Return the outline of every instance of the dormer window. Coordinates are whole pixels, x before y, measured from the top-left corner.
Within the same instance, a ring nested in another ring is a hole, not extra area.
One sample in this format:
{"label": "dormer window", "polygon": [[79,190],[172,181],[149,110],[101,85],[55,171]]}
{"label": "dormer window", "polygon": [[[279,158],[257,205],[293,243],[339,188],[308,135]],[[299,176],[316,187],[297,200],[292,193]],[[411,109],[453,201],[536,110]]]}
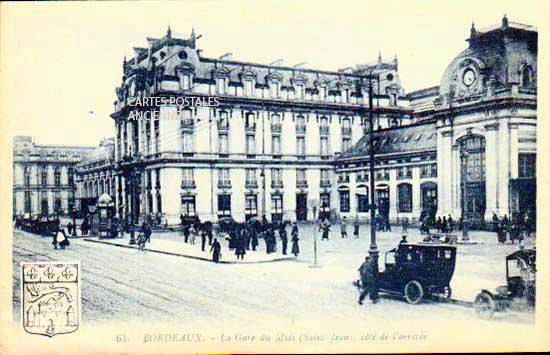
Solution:
{"label": "dormer window", "polygon": [[326,100],[326,94],[327,88],[325,86],[321,86],[319,89],[319,100]]}
{"label": "dormer window", "polygon": [[226,78],[222,78],[224,77],[220,78],[217,78],[216,81],[216,90],[218,94],[225,94],[226,92]]}
{"label": "dormer window", "polygon": [[270,81],[270,90],[271,98],[278,98],[280,95],[280,82],[276,81]]}
{"label": "dormer window", "polygon": [[190,90],[191,88],[191,76],[188,74],[185,73],[181,75],[180,80],[181,89],[184,90]]}
{"label": "dormer window", "polygon": [[245,96],[250,97],[254,96],[253,95],[253,81],[251,80],[245,80],[244,85],[245,92]]}
{"label": "dormer window", "polygon": [[349,102],[349,89],[347,88],[343,88],[341,94],[342,95],[341,98],[342,102],[345,103]]}
{"label": "dormer window", "polygon": [[303,98],[304,100],[304,85],[301,83],[296,85],[296,99],[302,100]]}

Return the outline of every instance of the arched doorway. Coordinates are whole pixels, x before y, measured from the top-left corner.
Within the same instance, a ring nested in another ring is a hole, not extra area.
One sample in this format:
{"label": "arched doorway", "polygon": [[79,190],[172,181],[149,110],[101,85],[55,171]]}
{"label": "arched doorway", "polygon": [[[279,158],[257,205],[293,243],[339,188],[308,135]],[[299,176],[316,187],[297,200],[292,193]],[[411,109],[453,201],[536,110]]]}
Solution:
{"label": "arched doorway", "polygon": [[421,200],[422,218],[427,214],[432,222],[433,220],[434,222],[438,204],[437,195],[437,184],[433,182],[426,182],[421,184]]}
{"label": "arched doorway", "polygon": [[476,224],[480,224],[483,222],[486,206],[485,159],[485,138],[481,136],[470,135],[460,141],[461,171],[461,197],[462,217],[469,222]]}

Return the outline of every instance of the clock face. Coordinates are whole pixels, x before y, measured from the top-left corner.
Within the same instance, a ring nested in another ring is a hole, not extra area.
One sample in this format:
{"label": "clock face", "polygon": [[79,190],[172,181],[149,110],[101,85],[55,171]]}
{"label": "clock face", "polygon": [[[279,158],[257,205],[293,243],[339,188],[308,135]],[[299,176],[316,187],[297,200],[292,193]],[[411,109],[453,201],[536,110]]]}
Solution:
{"label": "clock face", "polygon": [[470,86],[474,83],[476,79],[476,75],[474,71],[472,69],[468,69],[464,72],[463,77],[463,82],[466,86]]}

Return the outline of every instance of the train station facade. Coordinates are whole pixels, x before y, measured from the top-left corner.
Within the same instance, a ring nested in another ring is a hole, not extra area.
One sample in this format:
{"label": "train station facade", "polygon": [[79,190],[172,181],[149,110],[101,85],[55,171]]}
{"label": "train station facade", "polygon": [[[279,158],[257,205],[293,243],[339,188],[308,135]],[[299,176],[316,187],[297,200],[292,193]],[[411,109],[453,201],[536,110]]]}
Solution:
{"label": "train station facade", "polygon": [[[178,224],[180,215],[197,216],[204,222],[230,216],[238,221],[265,216],[269,220],[315,220],[321,213],[341,217],[368,219],[369,197],[368,150],[370,129],[367,125],[368,85],[373,85],[376,168],[376,203],[392,222],[402,218],[417,219],[423,210],[457,219],[464,215],[481,221],[535,207],[537,31],[532,27],[503,20],[496,26],[479,30],[472,26],[467,48],[451,61],[438,86],[406,94],[400,83],[397,58],[332,72],[278,64],[267,65],[205,57],[197,50],[195,33],[186,39],[173,38],[170,30],[160,39],[148,38],[148,48],[135,48],[134,58],[123,61],[123,76],[112,113],[115,129],[113,146],[104,159],[86,159],[78,165],[78,192],[81,198],[99,197],[104,191],[112,196],[119,213],[140,219],[147,215],[162,215],[167,224]],[[216,97],[216,106],[151,105],[138,107],[135,102],[142,97],[180,98],[185,97]],[[155,111],[159,119],[132,119],[137,112]]]}

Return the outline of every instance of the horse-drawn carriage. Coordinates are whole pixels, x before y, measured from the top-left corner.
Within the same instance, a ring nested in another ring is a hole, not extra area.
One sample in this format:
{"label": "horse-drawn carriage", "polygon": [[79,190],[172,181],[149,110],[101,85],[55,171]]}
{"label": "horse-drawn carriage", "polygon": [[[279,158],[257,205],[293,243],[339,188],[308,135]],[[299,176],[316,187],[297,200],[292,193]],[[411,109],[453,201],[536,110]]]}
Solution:
{"label": "horse-drawn carriage", "polygon": [[51,236],[58,232],[60,222],[58,218],[53,216],[33,216],[26,214],[23,218],[21,222],[21,229],[30,233],[39,234],[43,236]]}
{"label": "horse-drawn carriage", "polygon": [[450,281],[454,272],[456,260],[456,247],[450,245],[429,243],[402,243],[397,247],[385,253],[385,270],[379,273],[379,291],[398,296],[404,296],[408,303],[415,304],[420,303],[423,298],[434,296],[451,297]]}
{"label": "horse-drawn carriage", "polygon": [[532,311],[535,309],[536,297],[536,249],[520,249],[506,257],[506,276],[507,284],[496,288],[494,292],[483,289],[476,297],[473,304],[475,313],[484,318],[491,318],[497,312],[503,312],[508,310],[527,311]]}

